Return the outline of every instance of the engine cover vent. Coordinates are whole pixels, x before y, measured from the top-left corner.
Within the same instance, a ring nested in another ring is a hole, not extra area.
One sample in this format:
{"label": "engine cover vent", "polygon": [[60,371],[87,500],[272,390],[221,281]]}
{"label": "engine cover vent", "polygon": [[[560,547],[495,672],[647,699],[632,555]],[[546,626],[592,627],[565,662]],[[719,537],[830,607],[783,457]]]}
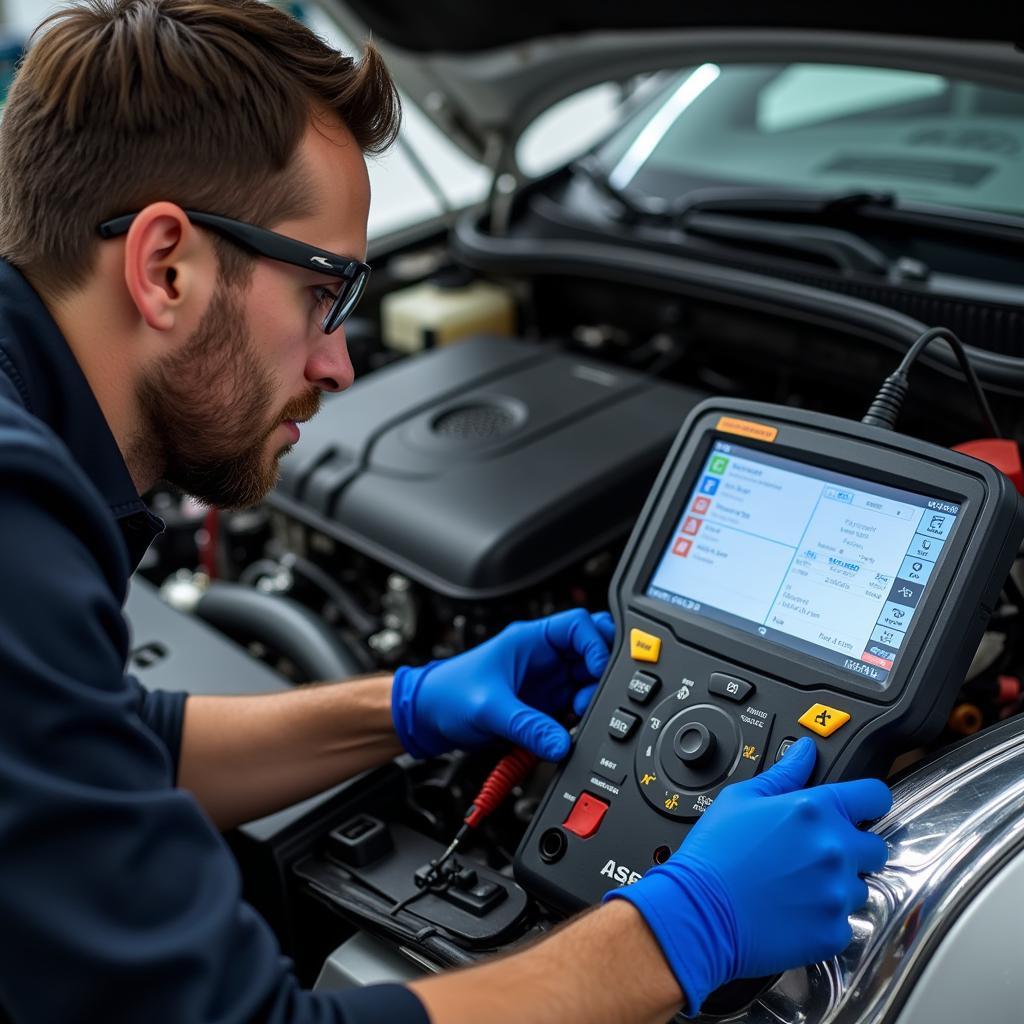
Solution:
{"label": "engine cover vent", "polygon": [[462,405],[442,413],[433,421],[433,433],[456,440],[473,441],[492,440],[512,434],[521,424],[524,418],[510,405],[495,403]]}

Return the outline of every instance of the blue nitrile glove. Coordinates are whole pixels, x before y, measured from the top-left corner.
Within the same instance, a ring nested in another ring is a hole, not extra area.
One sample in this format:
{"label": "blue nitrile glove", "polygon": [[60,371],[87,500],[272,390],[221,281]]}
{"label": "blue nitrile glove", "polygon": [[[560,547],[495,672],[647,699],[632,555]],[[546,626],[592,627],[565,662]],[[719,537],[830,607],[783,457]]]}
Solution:
{"label": "blue nitrile glove", "polygon": [[887,861],[888,849],[882,837],[859,830],[854,824],[886,814],[893,800],[887,786],[876,778],[803,788],[813,768],[817,749],[809,737],[793,745],[781,761],[754,779],[726,787],[694,827],[678,851],[663,865],[654,867],[634,884],[608,893],[604,898],[626,898],[639,910],[654,935],[687,1000],[686,1014],[695,1016],[708,993],[735,978],[764,976],[834,956],[851,942],[849,915],[867,902],[869,888],[859,875],[880,870]]}
{"label": "blue nitrile glove", "polygon": [[572,706],[580,713],[593,693],[595,680],[605,671],[615,627],[610,614],[574,609],[542,619],[510,624],[503,632],[475,648],[457,656],[415,668],[403,667],[396,670],[392,694],[392,718],[402,746],[415,757],[428,757],[456,748],[475,748],[499,738],[507,739],[546,760],[561,760],[569,750],[570,738],[566,729],[551,717]]}

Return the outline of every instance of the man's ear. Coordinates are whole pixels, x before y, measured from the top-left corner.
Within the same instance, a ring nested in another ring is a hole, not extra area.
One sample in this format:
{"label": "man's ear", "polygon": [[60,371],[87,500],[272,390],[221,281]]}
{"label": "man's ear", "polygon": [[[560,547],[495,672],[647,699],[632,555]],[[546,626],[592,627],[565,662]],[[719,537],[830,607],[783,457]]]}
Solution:
{"label": "man's ear", "polygon": [[124,269],[126,286],[138,313],[152,330],[166,332],[181,328],[190,334],[207,305],[216,281],[216,258],[212,245],[205,241],[179,206],[168,202],[157,202],[145,207],[135,218],[127,234],[124,251]]}

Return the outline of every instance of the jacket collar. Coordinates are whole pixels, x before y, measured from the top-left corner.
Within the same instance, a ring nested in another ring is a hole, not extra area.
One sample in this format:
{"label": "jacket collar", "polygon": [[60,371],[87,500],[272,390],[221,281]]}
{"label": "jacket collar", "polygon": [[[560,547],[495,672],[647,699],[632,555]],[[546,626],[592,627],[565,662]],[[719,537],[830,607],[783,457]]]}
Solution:
{"label": "jacket collar", "polygon": [[6,261],[0,259],[0,376],[6,375],[25,409],[44,423],[60,438],[107,504],[124,531],[133,570],[152,541],[164,528],[161,520],[149,512],[134,486],[123,456],[90,387],[71,350],[48,309],[23,275]]}

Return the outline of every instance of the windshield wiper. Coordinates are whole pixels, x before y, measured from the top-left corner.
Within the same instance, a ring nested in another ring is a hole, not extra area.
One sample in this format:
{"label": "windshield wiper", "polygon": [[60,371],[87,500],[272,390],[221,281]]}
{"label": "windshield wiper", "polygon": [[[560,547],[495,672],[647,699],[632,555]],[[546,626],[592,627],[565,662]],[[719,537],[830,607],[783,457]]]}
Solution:
{"label": "windshield wiper", "polygon": [[854,211],[864,208],[894,208],[896,200],[896,193],[865,190],[831,192],[823,192],[819,190],[789,190],[771,189],[759,186],[709,187],[690,191],[671,204],[670,217],[684,222],[697,211],[727,214],[784,215],[815,216]]}
{"label": "windshield wiper", "polygon": [[644,219],[662,220],[666,217],[669,205],[668,201],[654,197],[639,196],[626,189],[619,189],[611,183],[607,174],[592,155],[581,157],[572,166],[573,170],[579,173],[607,197],[616,202],[620,207],[625,215],[623,219],[631,223]]}
{"label": "windshield wiper", "polygon": [[894,207],[896,199],[895,193],[865,190],[830,192],[807,189],[787,189],[762,186],[718,186],[691,190],[674,200],[637,194],[612,184],[607,174],[591,154],[577,161],[573,166],[606,195],[619,203],[632,219],[685,220],[690,214],[698,211],[737,214],[770,215],[774,214],[813,215],[852,210],[867,206],[874,208]]}
{"label": "windshield wiper", "polygon": [[689,233],[736,245],[755,245],[826,262],[842,271],[886,276],[892,268],[891,261],[880,249],[848,231],[823,226],[782,223],[749,219],[749,215],[820,215],[869,203],[873,205],[891,204],[895,198],[890,194],[861,192],[832,194],[750,188],[711,188],[692,191],[675,201],[641,197],[614,186],[593,158],[585,157],[574,165],[591,182],[621,206],[630,223],[645,219],[675,224]]}
{"label": "windshield wiper", "polygon": [[740,216],[775,215],[822,216],[854,213],[875,219],[1004,239],[1020,243],[1024,230],[1024,217],[1014,213],[902,200],[893,192],[858,191],[831,193],[809,190],[782,191],[756,186],[694,189],[668,205],[664,216],[673,218],[685,225],[694,213],[710,212]]}
{"label": "windshield wiper", "polygon": [[939,229],[1020,244],[1024,234],[1024,217],[1017,213],[914,201],[899,198],[895,192],[868,190],[827,192],[819,190],[760,186],[718,186],[691,190],[676,199],[642,196],[614,187],[594,157],[588,156],[574,164],[594,185],[621,205],[630,221],[645,219],[677,223],[684,228],[692,216],[698,213],[713,213],[743,217],[856,215],[903,225]]}
{"label": "windshield wiper", "polygon": [[890,259],[880,249],[851,232],[823,226],[789,224],[699,212],[688,217],[685,224],[686,233],[738,245],[751,245],[777,250],[783,255],[792,254],[826,262],[842,272],[887,276],[893,268]]}

